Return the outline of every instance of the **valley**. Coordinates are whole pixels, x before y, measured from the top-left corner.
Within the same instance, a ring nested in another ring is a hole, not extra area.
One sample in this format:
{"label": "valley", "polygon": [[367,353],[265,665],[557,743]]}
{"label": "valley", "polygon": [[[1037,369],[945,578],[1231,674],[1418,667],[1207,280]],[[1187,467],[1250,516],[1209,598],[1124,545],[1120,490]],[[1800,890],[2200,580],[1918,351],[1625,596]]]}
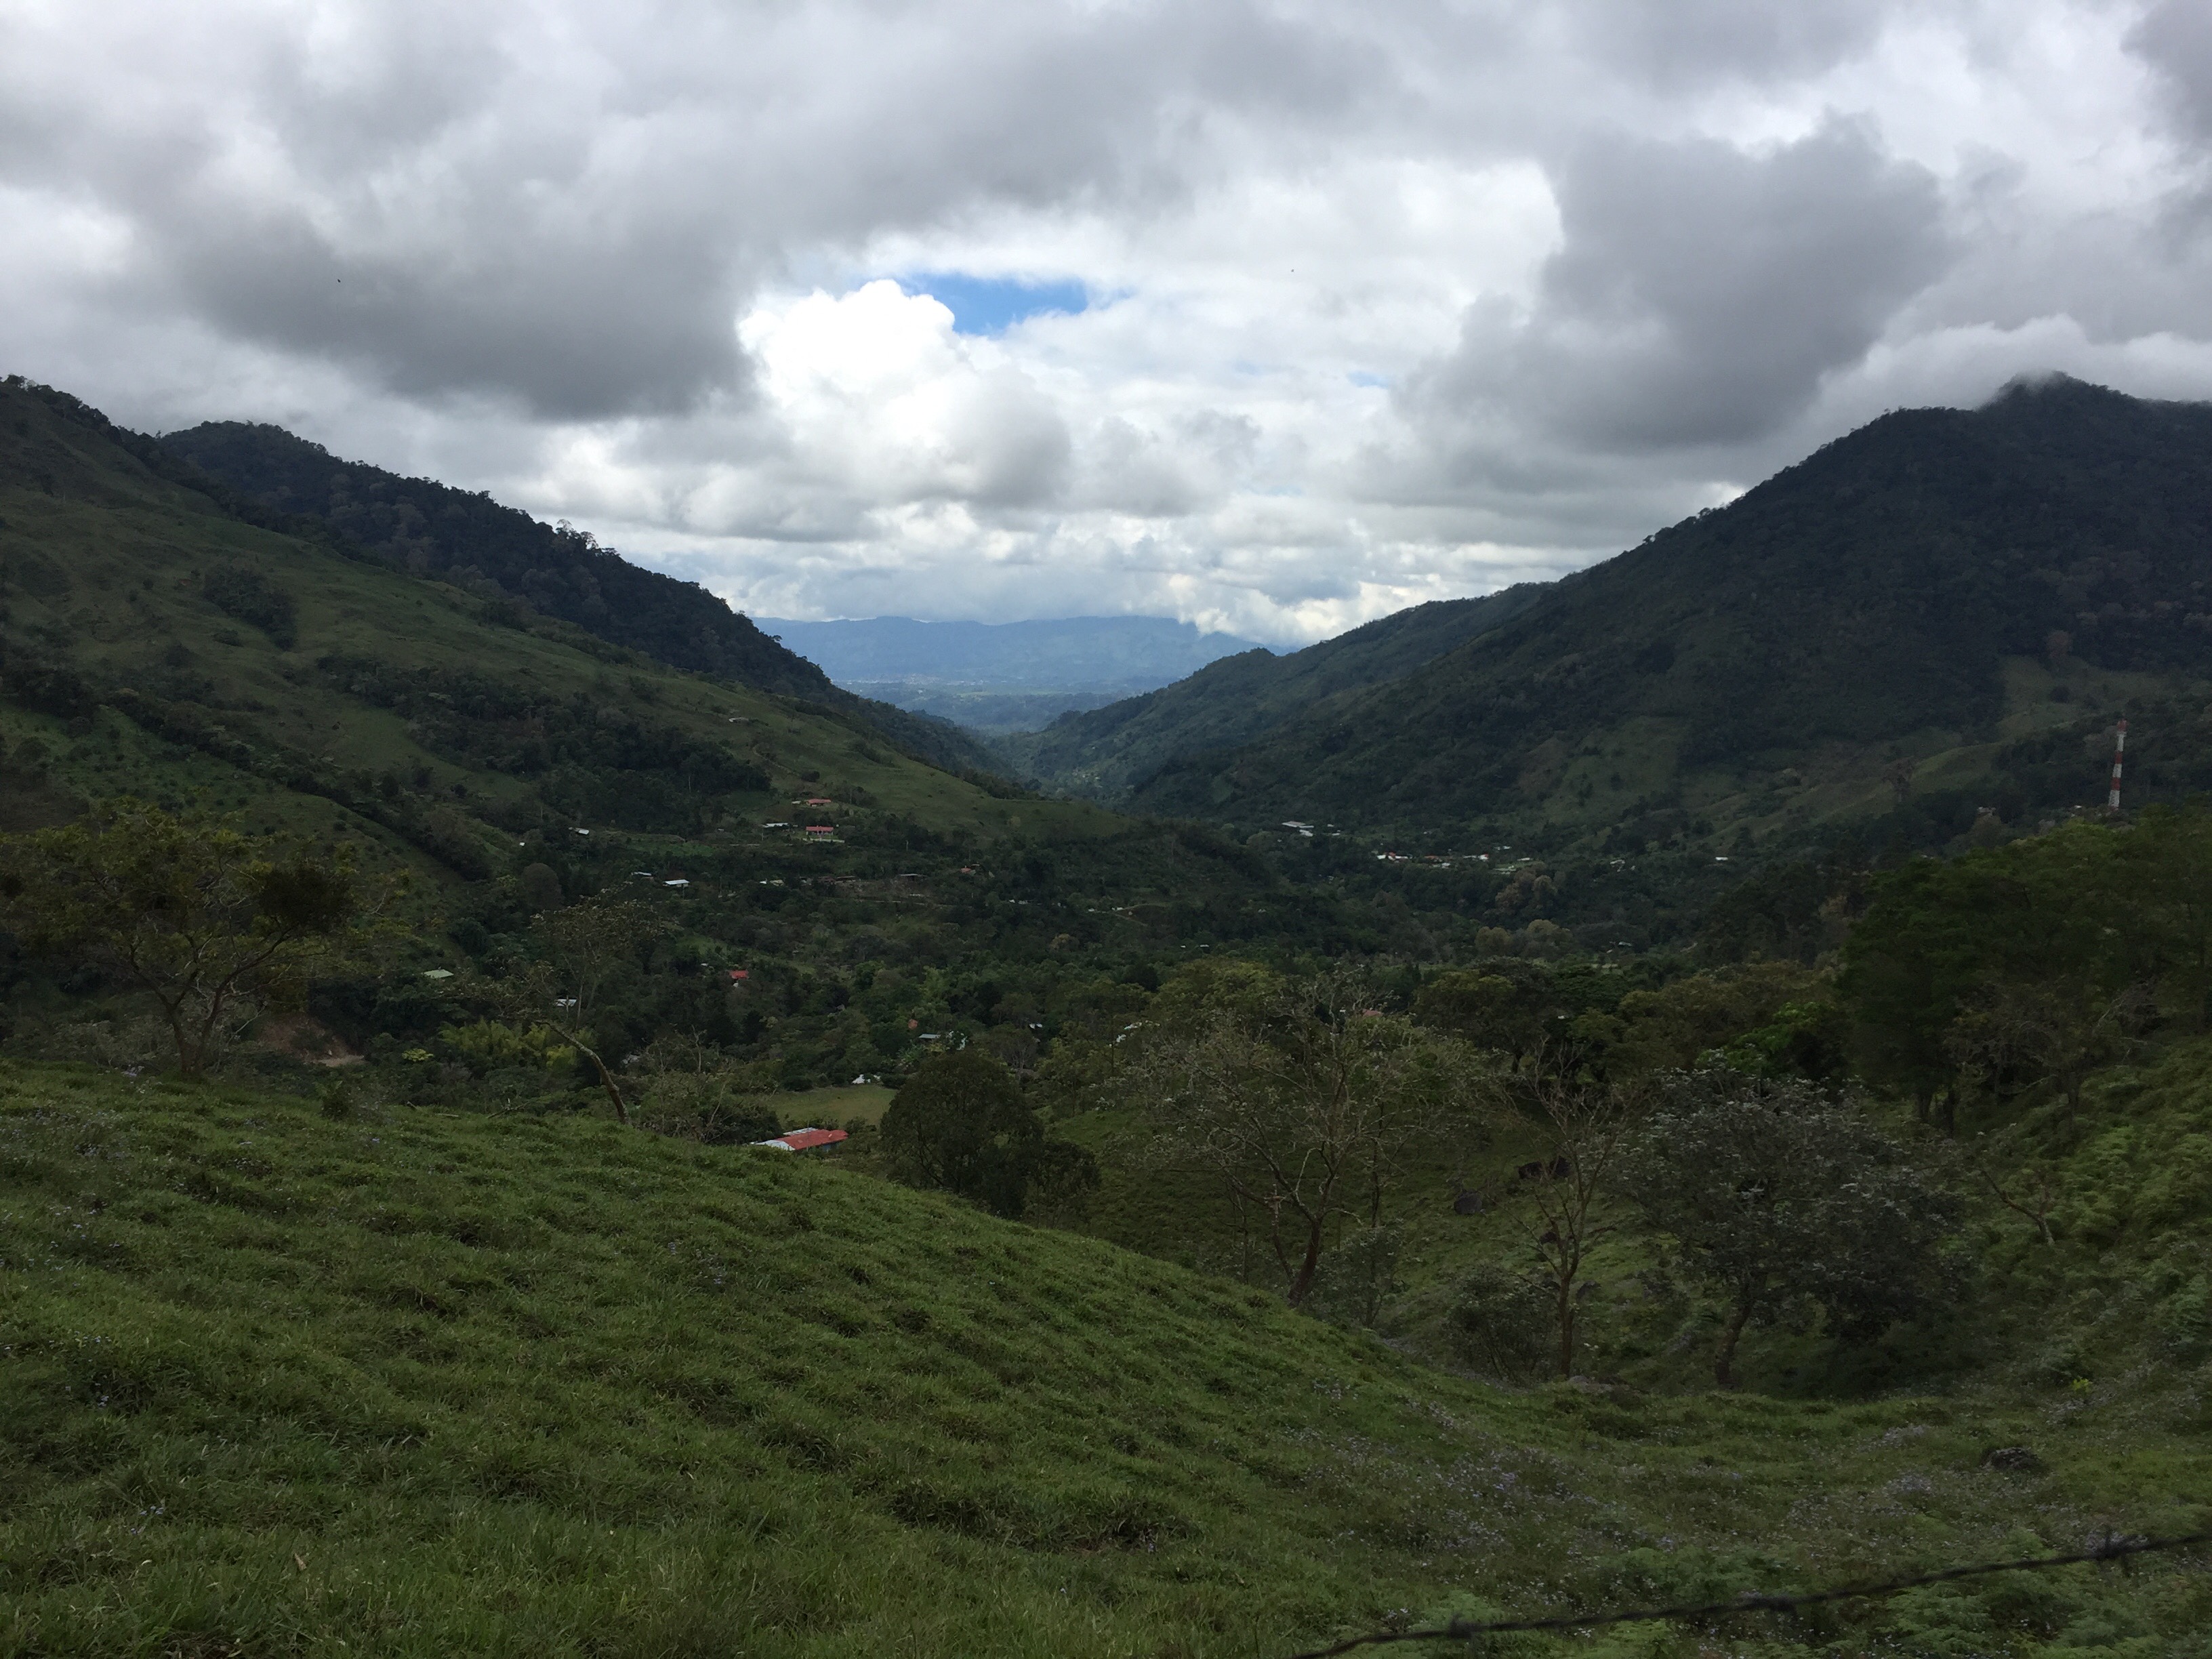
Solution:
{"label": "valley", "polygon": [[[1159,687],[1026,731],[962,727],[863,694],[714,598],[481,496],[345,461],[277,428],[216,423],[153,440],[20,378],[0,386],[0,1654],[1287,1655],[1370,1632],[1856,1583],[2210,1526],[2203,1429],[2212,1366],[2212,406],[2152,404],[2056,379],[1982,407],[1890,414],[1737,498],[1571,578],[1405,611],[1297,653],[1234,649]],[[2212,1618],[2200,1552],[1839,1603],[1502,1639],[1528,1655],[2194,1655]],[[203,967],[282,939],[290,953],[212,989]],[[2102,809],[2119,720],[2128,722],[2124,810]],[[796,1154],[753,1144],[804,1125],[844,1138]],[[181,999],[214,1035],[192,1048],[167,1011]]]}

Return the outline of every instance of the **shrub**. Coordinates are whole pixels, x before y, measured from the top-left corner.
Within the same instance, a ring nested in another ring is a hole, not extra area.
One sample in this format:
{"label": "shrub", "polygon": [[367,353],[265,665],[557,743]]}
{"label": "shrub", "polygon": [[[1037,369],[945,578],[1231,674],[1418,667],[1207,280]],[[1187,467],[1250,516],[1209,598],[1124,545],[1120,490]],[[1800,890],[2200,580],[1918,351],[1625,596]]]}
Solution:
{"label": "shrub", "polygon": [[228,615],[258,629],[281,648],[289,649],[296,641],[296,604],[289,594],[250,567],[233,564],[216,568],[203,576],[202,591],[210,602]]}
{"label": "shrub", "polygon": [[441,1030],[440,1038],[479,1075],[495,1069],[532,1068],[555,1073],[574,1066],[577,1053],[549,1024],[535,1024],[518,1028],[493,1021],[481,1021],[465,1026],[447,1025]]}
{"label": "shrub", "polygon": [[1484,1262],[1462,1280],[1455,1295],[1447,1322],[1457,1355],[1474,1370],[1504,1382],[1525,1383],[1546,1371],[1552,1355],[1553,1325],[1549,1286],[1528,1273],[1516,1272],[1503,1262]]}

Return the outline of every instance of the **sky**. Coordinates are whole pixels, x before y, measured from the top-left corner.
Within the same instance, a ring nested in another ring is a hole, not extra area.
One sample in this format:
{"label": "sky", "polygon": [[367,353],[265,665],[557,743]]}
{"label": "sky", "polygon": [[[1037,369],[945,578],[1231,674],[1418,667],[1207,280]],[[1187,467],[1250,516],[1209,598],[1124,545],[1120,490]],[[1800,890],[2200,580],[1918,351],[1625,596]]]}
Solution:
{"label": "sky", "polygon": [[141,430],[234,418],[278,422],[348,457],[486,491],[767,615],[982,619],[1146,613],[1294,646],[1404,607],[1577,569],[1731,495],[1890,407],[1978,404],[2014,376],[2061,371],[2148,397],[2212,398],[2212,0],[1455,0],[1351,5],[1256,0],[0,0],[0,369],[67,389]]}

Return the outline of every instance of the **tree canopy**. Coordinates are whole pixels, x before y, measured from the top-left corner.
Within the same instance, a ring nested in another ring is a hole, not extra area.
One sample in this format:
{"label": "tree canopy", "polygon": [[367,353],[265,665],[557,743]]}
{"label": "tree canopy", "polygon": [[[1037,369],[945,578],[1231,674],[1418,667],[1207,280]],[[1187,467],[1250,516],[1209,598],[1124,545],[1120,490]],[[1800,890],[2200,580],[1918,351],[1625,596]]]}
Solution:
{"label": "tree canopy", "polygon": [[1347,967],[1304,979],[1285,979],[1249,964],[1219,964],[1181,978],[1163,993],[1130,1063],[1131,1082],[1155,1133],[1155,1157],[1213,1176],[1248,1231],[1256,1224],[1291,1303],[1302,1304],[1313,1290],[1324,1253],[1346,1225],[1372,1234],[1382,1226],[1385,1198],[1413,1158],[1430,1155],[1477,1124],[1474,1057],[1463,1046],[1376,1007],[1377,994],[1367,974]]}
{"label": "tree canopy", "polygon": [[2154,1019],[2201,1030],[2212,984],[2212,812],[2194,807],[2148,809],[2133,825],[2081,823],[1946,861],[1917,859],[1875,878],[1871,906],[1844,945],[1839,986],[1853,1016],[1858,1069],[1869,1082],[1917,1097],[1924,1113],[1940,1094],[1948,1121],[1960,1086],[1970,1082],[2005,1098],[2046,1085],[2075,1107],[2088,1072],[2115,1057]]}
{"label": "tree canopy", "polygon": [[1096,1186],[1098,1176],[1090,1154],[1068,1143],[1053,1140],[1004,1064],[978,1049],[964,1048],[928,1056],[920,1063],[884,1112],[881,1140],[893,1174],[908,1184],[953,1193],[1010,1218],[1020,1217],[1034,1193]]}
{"label": "tree canopy", "polygon": [[1749,1323],[1793,1323],[1819,1309],[1839,1335],[1865,1336],[1929,1304],[1941,1291],[1939,1247],[1960,1213],[1954,1199],[1928,1179],[1853,1104],[1798,1079],[1766,1080],[1710,1069],[1663,1079],[1661,1099],[1624,1159],[1622,1184],[1655,1228],[1676,1240],[1689,1271],[1722,1297],[1727,1313],[1714,1364],[1717,1383],[1733,1387],[1733,1362],[1739,1340]]}
{"label": "tree canopy", "polygon": [[33,951],[79,961],[155,998],[169,1028],[180,1072],[200,1076],[228,1039],[265,1008],[297,1002],[311,971],[358,942],[356,929],[368,905],[348,846],[319,858],[278,837],[248,835],[232,819],[198,811],[174,814],[138,800],[119,798],[71,825],[0,839],[0,918]]}

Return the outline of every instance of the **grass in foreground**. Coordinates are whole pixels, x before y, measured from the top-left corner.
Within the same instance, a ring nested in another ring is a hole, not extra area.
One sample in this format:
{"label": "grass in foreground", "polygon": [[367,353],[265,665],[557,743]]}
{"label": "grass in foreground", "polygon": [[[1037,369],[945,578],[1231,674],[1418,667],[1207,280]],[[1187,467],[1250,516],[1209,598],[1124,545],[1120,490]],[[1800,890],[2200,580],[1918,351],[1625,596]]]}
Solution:
{"label": "grass in foreground", "polygon": [[[2074,1544],[2098,1528],[2203,1525],[2206,1462],[2189,1427],[2118,1395],[2048,1412],[1907,1398],[1849,1405],[1556,1390],[1511,1396],[1419,1367],[1374,1342],[1288,1315],[1267,1297],[1084,1239],[1024,1228],[801,1159],[661,1139],[598,1121],[398,1110],[335,1123],[299,1101],[51,1067],[0,1068],[0,1654],[1267,1655],[1389,1619],[1793,1587]],[[2180,1652],[2212,1619],[2212,1586],[2185,1564],[2161,1563],[2121,1582],[2089,1571],[1922,1594],[1821,1625],[1752,1620],[1695,1635],[1647,1627],[1516,1651]],[[1987,1448],[2031,1443],[2044,1473],[1984,1468]]]}

